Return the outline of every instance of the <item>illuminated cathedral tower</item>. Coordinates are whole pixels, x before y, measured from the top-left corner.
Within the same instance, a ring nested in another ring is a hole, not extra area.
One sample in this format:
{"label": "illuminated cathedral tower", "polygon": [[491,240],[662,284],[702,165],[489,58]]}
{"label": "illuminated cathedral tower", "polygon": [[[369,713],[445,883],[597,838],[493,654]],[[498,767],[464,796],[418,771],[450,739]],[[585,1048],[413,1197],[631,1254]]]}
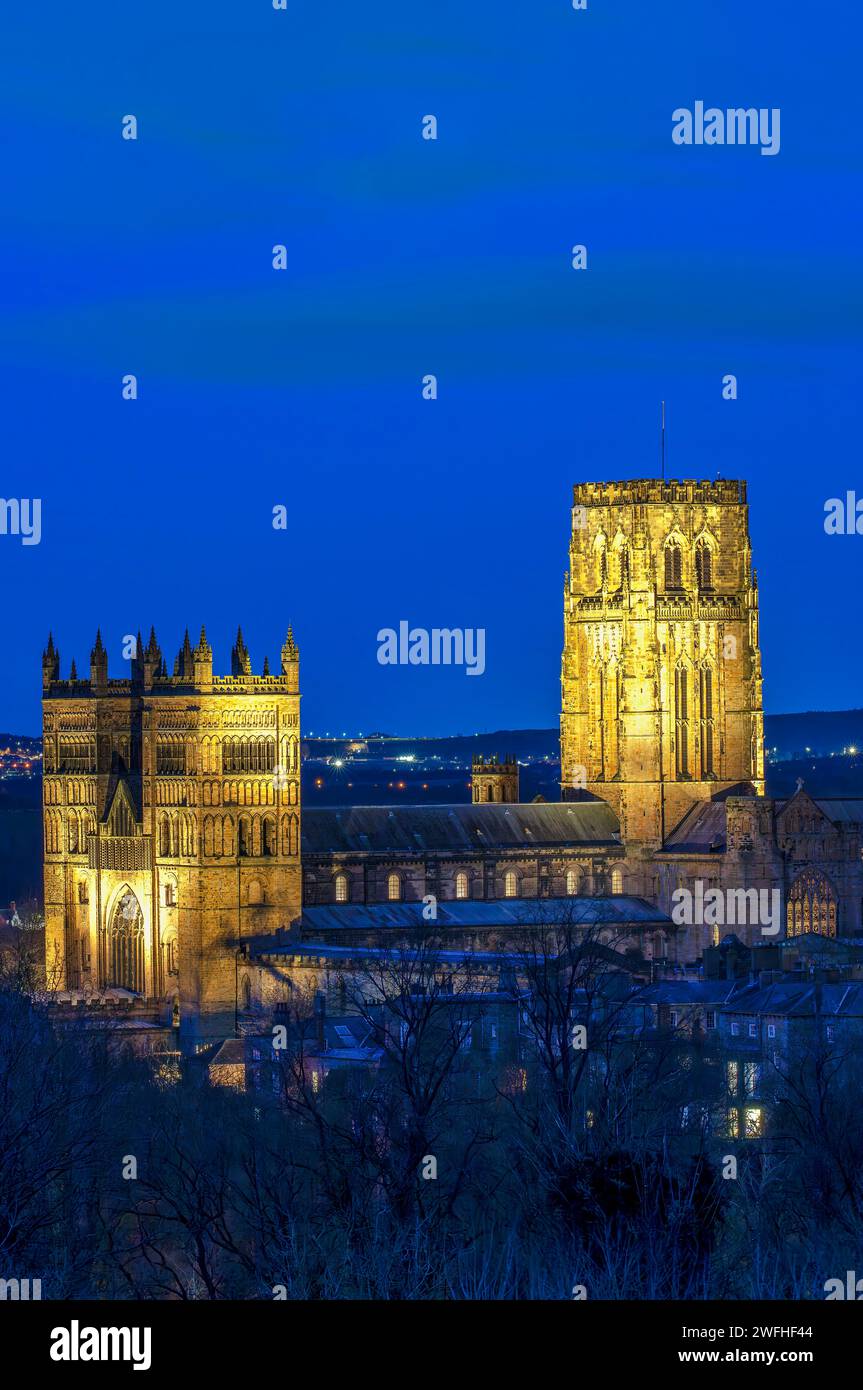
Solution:
{"label": "illuminated cathedral tower", "polygon": [[569,573],[566,577],[561,726],[562,798],[569,801],[589,792],[607,801],[617,812],[625,844],[658,847],[694,802],[743,783],[763,794],[763,723],[756,578],[752,570],[745,483],[737,481],[647,481],[578,484],[574,489]]}
{"label": "illuminated cathedral tower", "polygon": [[247,1002],[241,947],[246,938],[288,926],[301,910],[298,648],[289,629],[278,674],[253,675],[242,633],[238,632],[229,676],[214,675],[212,650],[203,629],[194,649],[187,633],[170,675],[155,636],[129,644],[126,676],[109,680],[107,654],[99,633],[91,654],[89,679],[79,679],[73,662],[69,679],[60,679],[60,657],[51,638],[43,655],[44,861],[47,972],[50,986],[94,993],[113,986],[155,1004],[191,1038],[223,1036],[233,1030],[236,1011]]}

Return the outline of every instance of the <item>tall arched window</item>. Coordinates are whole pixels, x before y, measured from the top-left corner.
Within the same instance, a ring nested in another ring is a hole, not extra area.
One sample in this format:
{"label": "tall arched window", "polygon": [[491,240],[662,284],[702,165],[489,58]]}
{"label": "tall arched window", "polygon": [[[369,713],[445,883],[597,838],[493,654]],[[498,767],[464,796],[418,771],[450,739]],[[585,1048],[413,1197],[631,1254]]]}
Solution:
{"label": "tall arched window", "polygon": [[689,779],[689,716],[688,693],[688,672],[682,665],[675,670],[675,748],[676,774],[679,779]]}
{"label": "tall arched window", "polygon": [[334,880],[335,890],[335,901],[339,903],[345,903],[349,901],[349,881],[348,876],[344,873],[337,873]]}
{"label": "tall arched window", "polygon": [[786,906],[786,934],[790,937],[811,932],[832,937],[837,935],[837,900],[836,895],[826,876],[816,870],[807,870],[800,874],[794,882],[789,893]]}
{"label": "tall arched window", "polygon": [[699,674],[700,718],[700,738],[701,778],[712,778],[714,774],[714,742],[713,685],[713,672],[707,667],[702,667]]}
{"label": "tall arched window", "polygon": [[107,985],[126,989],[134,993],[143,994],[145,990],[143,917],[139,903],[133,892],[127,887],[122,893],[114,909],[108,934],[107,967],[108,974]]}
{"label": "tall arched window", "polygon": [[611,878],[611,890],[612,894],[621,894],[623,891],[623,873],[621,867],[616,867],[612,869]]}
{"label": "tall arched window", "polygon": [[401,880],[398,873],[394,872],[389,874],[387,886],[388,892],[388,901],[401,901]]}
{"label": "tall arched window", "polygon": [[682,586],[682,556],[680,547],[677,542],[671,541],[666,545],[664,553],[665,567],[665,590],[679,590]]}
{"label": "tall arched window", "polygon": [[516,872],[513,870],[506,871],[504,882],[504,895],[508,898],[514,898],[518,896],[518,881]]}
{"label": "tall arched window", "polygon": [[577,895],[578,889],[578,875],[577,870],[573,868],[569,868],[566,872],[566,896],[573,896]]}
{"label": "tall arched window", "polygon": [[467,899],[469,896],[469,882],[468,873],[461,871],[456,874],[456,899]]}
{"label": "tall arched window", "polygon": [[698,588],[702,590],[711,590],[713,586],[713,558],[711,549],[708,543],[702,540],[697,544],[695,552],[695,569]]}

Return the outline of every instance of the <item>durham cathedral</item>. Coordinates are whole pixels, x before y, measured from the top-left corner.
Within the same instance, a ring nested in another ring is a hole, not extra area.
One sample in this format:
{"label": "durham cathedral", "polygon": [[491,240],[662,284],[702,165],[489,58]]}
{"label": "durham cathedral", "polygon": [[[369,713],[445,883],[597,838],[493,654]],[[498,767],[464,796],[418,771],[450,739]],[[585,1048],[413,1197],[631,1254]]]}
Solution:
{"label": "durham cathedral", "polygon": [[45,961],[50,989],[89,1002],[113,995],[147,1007],[188,1041],[229,1036],[250,1013],[275,1004],[304,972],[317,990],[338,958],[340,971],[379,947],[429,935],[429,902],[436,940],[487,961],[507,951],[521,934],[564,922],[604,929],[640,961],[694,968],[728,930],[750,946],[762,940],[759,922],[679,922],[671,910],[680,892],[779,890],[782,937],[861,935],[863,800],[812,798],[802,786],[786,801],[765,796],[758,588],[752,564],[745,482],[644,480],[576,485],[564,599],[560,802],[520,802],[515,761],[474,760],[472,801],[452,806],[333,808],[301,812],[298,648],[289,629],[276,673],[253,674],[250,656],[238,632],[229,675],[216,675],[205,630],[193,648],[188,633],[170,672],[155,635],[138,641],[128,674],[112,679],[98,633],[87,678],[63,677],[53,638],[43,656]]}

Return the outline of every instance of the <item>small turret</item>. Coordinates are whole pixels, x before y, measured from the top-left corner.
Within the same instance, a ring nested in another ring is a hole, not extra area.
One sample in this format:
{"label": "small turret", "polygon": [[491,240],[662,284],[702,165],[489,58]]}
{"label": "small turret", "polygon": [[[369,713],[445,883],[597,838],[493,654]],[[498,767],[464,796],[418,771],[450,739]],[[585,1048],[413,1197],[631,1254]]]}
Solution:
{"label": "small turret", "polygon": [[511,756],[505,756],[501,763],[496,754],[487,760],[481,755],[474,756],[472,764],[472,799],[474,803],[503,803],[514,804],[519,802],[519,781],[517,760]]}
{"label": "small turret", "polygon": [[102,642],[100,629],[98,629],[94,646],[90,656],[90,680],[92,689],[97,690],[106,688],[108,680],[108,662],[107,653]]}
{"label": "small turret", "polygon": [[183,644],[178,655],[175,673],[184,680],[192,683],[194,679],[194,659],[187,627],[185,631]]}
{"label": "small turret", "polygon": [[193,652],[194,672],[194,682],[196,687],[207,687],[212,685],[213,677],[213,652],[207,638],[204,625],[202,624],[199,641]]}
{"label": "small turret", "polygon": [[288,678],[288,688],[290,692],[297,693],[299,686],[299,650],[294,638],[292,627],[289,623],[286,639],[281,651],[281,675]]}
{"label": "small turret", "polygon": [[142,655],[142,677],[145,690],[150,690],[155,679],[160,675],[163,662],[162,654],[158,644],[154,628],[152,625],[148,643]]}
{"label": "small turret", "polygon": [[52,634],[49,633],[48,643],[42,657],[43,690],[47,689],[52,681],[59,679],[60,667],[60,657],[59,652],[54,646]]}
{"label": "small turret", "polygon": [[250,655],[245,645],[241,629],[239,626],[236,642],[232,650],[232,676],[248,676],[252,675]]}
{"label": "small turret", "polygon": [[140,628],[136,634],[134,653],[130,662],[132,683],[136,686],[140,686],[143,676],[144,648],[142,636]]}

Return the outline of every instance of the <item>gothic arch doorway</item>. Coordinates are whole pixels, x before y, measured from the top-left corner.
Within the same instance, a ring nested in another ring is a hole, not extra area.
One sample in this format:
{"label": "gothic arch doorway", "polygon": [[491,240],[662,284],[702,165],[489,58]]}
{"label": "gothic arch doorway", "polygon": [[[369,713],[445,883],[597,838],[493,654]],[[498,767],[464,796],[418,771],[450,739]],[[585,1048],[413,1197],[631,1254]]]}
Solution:
{"label": "gothic arch doorway", "polygon": [[125,989],[134,993],[145,994],[145,963],[143,914],[139,902],[130,888],[126,887],[121,890],[110,915],[107,931],[106,972],[106,985]]}

